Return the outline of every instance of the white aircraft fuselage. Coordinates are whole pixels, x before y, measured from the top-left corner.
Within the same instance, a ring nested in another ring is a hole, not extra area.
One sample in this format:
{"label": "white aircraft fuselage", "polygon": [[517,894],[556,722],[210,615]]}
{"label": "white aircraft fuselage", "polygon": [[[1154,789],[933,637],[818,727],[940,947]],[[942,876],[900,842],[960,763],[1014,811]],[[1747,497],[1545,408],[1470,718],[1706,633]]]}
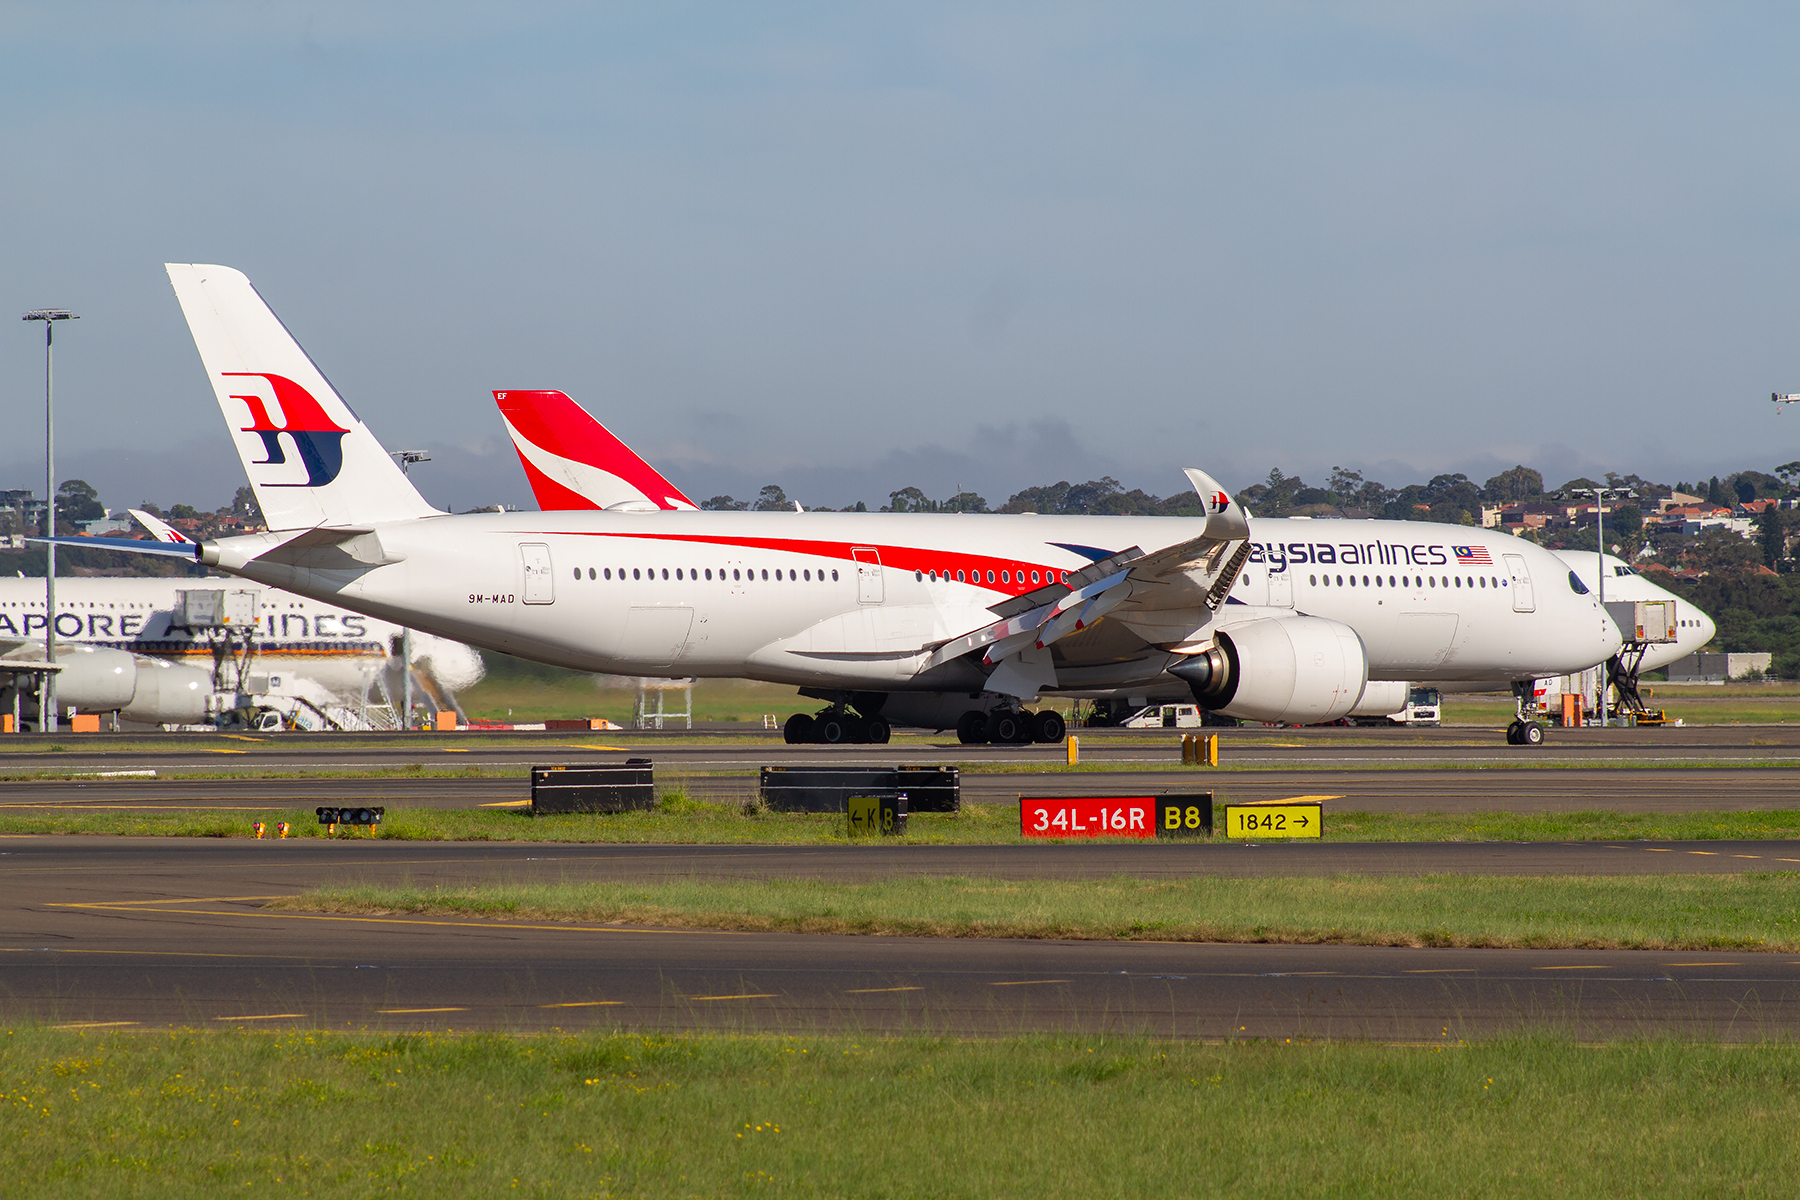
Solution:
{"label": "white aircraft fuselage", "polygon": [[[187,590],[248,589],[259,592],[256,669],[259,673],[286,672],[304,676],[333,693],[360,696],[385,663],[398,627],[319,599],[268,589],[236,579],[136,577],[66,577],[57,580],[57,641],[114,649],[212,670],[215,644],[206,631],[175,626],[176,591]],[[45,587],[43,578],[0,578],[0,643],[16,640],[41,645],[45,636]]]}
{"label": "white aircraft fuselage", "polygon": [[[515,655],[589,671],[648,676],[742,677],[801,686],[855,690],[981,691],[985,677],[968,658],[924,668],[932,647],[994,620],[989,606],[1132,545],[1151,551],[1193,537],[1201,519],[969,515],[565,511],[447,516],[373,525],[345,545],[259,558],[293,535],[255,535],[207,544],[202,560],[223,570],[349,609]],[[1056,644],[1056,692],[1083,692],[1145,684],[1213,635],[1251,620],[1306,615],[1343,622],[1363,640],[1372,679],[1418,680],[1479,675],[1521,680],[1586,668],[1617,652],[1619,636],[1594,597],[1571,589],[1568,566],[1547,551],[1504,534],[1409,522],[1252,519],[1250,558],[1221,608],[1115,614]]]}

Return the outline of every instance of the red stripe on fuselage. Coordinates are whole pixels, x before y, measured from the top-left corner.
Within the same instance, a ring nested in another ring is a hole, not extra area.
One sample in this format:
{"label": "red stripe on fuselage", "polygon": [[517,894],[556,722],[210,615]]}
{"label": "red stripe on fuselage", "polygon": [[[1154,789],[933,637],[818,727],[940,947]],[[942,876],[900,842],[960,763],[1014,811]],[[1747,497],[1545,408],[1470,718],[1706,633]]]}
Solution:
{"label": "red stripe on fuselage", "polygon": [[[853,549],[873,549],[879,554],[882,566],[904,571],[949,573],[952,578],[957,570],[983,572],[983,588],[1015,595],[1044,585],[1020,580],[1019,570],[1057,573],[1057,577],[1071,568],[958,552],[860,542],[834,542],[798,539],[606,532],[558,531],[531,531],[517,536],[559,536],[613,538],[665,543],[683,543],[788,552],[854,563]],[[985,583],[985,571],[994,571],[995,583]],[[999,582],[1002,569],[1012,576],[1011,582]]]}

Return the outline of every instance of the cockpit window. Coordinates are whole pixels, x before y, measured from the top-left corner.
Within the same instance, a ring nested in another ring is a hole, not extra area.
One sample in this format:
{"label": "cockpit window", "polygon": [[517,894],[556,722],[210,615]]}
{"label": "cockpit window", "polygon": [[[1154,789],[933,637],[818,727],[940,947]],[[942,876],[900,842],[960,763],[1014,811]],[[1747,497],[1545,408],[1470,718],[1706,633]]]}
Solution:
{"label": "cockpit window", "polygon": [[1572,569],[1568,575],[1568,582],[1573,592],[1578,595],[1584,595],[1589,593],[1589,590]]}
{"label": "cockpit window", "polygon": [[1636,574],[1634,569],[1627,566],[1614,566],[1614,573],[1616,577],[1632,576]]}

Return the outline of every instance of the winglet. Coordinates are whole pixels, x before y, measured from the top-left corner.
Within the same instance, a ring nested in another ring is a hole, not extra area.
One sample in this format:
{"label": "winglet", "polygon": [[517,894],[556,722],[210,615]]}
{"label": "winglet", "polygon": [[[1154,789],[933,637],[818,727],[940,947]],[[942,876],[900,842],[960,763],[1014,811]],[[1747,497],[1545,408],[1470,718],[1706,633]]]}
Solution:
{"label": "winglet", "polygon": [[1217,482],[1204,472],[1196,468],[1185,468],[1184,472],[1201,501],[1208,520],[1207,535],[1224,540],[1237,540],[1247,538],[1249,533],[1247,517],[1242,508]]}
{"label": "winglet", "polygon": [[154,540],[168,543],[194,545],[193,540],[158,518],[142,510],[128,509],[129,514],[149,532]]}

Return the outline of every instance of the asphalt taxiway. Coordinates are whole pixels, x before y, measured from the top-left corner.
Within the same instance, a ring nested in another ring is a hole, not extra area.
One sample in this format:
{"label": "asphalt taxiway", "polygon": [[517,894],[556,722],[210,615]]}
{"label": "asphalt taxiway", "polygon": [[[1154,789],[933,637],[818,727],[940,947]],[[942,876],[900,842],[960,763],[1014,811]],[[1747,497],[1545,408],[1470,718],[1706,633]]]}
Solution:
{"label": "asphalt taxiway", "polygon": [[362,916],[270,910],[266,901],[326,882],[458,884],[485,879],[648,879],[682,875],[865,877],[905,870],[963,874],[1276,873],[1349,870],[1684,871],[1787,869],[1800,858],[1798,843],[1318,846],[800,847],[681,847],[296,841],[274,842],[35,837],[0,840],[0,1017],[82,1027],[142,1029],[172,1026],[518,1030],[591,1027],[902,1031],[984,1034],[1032,1030],[1100,1030],[1182,1037],[1340,1037],[1435,1040],[1548,1024],[1582,1037],[1674,1031],[1735,1039],[1788,1036],[1800,1025],[1800,960],[1774,954],[1479,950],[770,935],[434,916]]}
{"label": "asphalt taxiway", "polygon": [[[960,776],[965,804],[1014,804],[1020,796],[1147,795],[1212,791],[1220,801],[1270,800],[1300,795],[1330,796],[1328,811],[1438,813],[1614,811],[1667,813],[1712,810],[1778,810],[1800,808],[1800,767],[1558,767],[1504,771],[1457,769],[1220,770],[988,771],[965,769]],[[193,779],[155,776],[0,781],[0,814],[69,810],[137,812],[215,811],[241,814],[247,822],[281,811],[347,804],[446,809],[518,807],[530,799],[526,776]],[[660,784],[678,783],[699,799],[744,800],[757,794],[756,774],[693,774],[655,759]],[[897,758],[866,749],[854,762],[892,767]]]}

